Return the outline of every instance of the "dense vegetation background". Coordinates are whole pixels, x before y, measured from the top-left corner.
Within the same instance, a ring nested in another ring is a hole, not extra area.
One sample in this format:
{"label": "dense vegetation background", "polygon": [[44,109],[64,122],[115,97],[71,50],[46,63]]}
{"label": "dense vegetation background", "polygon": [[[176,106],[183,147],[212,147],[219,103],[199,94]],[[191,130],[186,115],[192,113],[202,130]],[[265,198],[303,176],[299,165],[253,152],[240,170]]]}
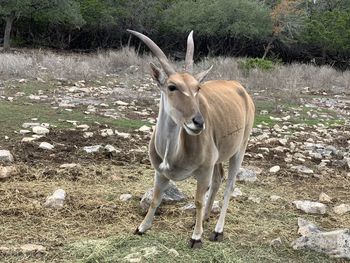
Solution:
{"label": "dense vegetation background", "polygon": [[283,60],[287,62],[296,60],[321,64],[331,64],[341,68],[350,68],[350,0],[215,0],[109,0],[0,0],[0,41],[7,50],[12,46],[21,47],[44,47],[86,51],[109,48],[119,48],[133,41],[141,51],[145,48],[139,42],[130,38],[125,29],[129,28],[144,32],[160,44],[167,52],[171,52],[176,57],[182,58],[186,36],[190,30],[195,30],[196,52],[197,57],[211,55],[248,56]]}

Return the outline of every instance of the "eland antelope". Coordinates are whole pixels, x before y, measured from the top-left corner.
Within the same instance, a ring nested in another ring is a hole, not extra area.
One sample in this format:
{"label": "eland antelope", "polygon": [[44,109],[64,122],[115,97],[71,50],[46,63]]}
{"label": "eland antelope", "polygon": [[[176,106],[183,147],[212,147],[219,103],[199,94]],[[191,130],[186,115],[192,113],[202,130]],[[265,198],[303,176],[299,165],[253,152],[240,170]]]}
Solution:
{"label": "eland antelope", "polygon": [[[141,235],[150,228],[157,208],[161,204],[162,195],[167,188],[170,180],[179,181],[194,176],[197,181],[197,187],[195,195],[196,216],[194,230],[189,245],[193,248],[198,248],[202,246],[203,220],[209,218],[212,206],[223,177],[223,162],[229,160],[228,176],[222,208],[215,229],[210,238],[211,241],[222,241],[224,224],[230,197],[234,187],[237,174],[241,165],[254,120],[255,107],[251,98],[241,84],[235,81],[216,80],[203,82],[203,80],[212,68],[192,76],[194,44],[192,31],[188,37],[184,72],[177,72],[172,66],[163,52],[150,38],[136,31],[127,30],[144,42],[158,59],[165,73],[151,62],[151,72],[161,91],[160,105],[157,123],[149,145],[149,157],[155,170],[153,198],[145,218],[134,233]],[[205,196],[209,188],[209,194],[206,201]]]}

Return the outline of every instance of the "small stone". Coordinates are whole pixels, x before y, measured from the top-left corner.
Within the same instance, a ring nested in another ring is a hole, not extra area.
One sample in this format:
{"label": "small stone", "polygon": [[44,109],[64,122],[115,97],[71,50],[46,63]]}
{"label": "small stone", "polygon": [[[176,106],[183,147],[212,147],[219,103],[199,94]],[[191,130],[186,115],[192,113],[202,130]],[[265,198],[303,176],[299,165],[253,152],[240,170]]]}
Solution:
{"label": "small stone", "polygon": [[120,153],[121,151],[116,149],[114,146],[108,144],[108,146],[107,144],[104,148],[108,153],[117,154],[115,153]]}
{"label": "small stone", "polygon": [[100,145],[95,145],[93,146],[87,146],[83,147],[84,151],[87,153],[95,153],[99,151],[102,146]]}
{"label": "small stone", "polygon": [[94,133],[92,132],[84,132],[83,137],[85,138],[89,138],[93,137]]}
{"label": "small stone", "polygon": [[41,142],[39,146],[40,149],[48,150],[52,150],[54,149],[54,145],[51,144],[46,142]]}
{"label": "small stone", "polygon": [[63,207],[64,202],[66,194],[64,190],[62,189],[57,189],[52,195],[48,197],[44,205],[44,206],[48,208],[59,209]]}
{"label": "small stone", "polygon": [[46,251],[46,248],[45,247],[41,245],[30,244],[27,244],[20,246],[21,252],[24,253],[42,253]]}
{"label": "small stone", "polygon": [[143,132],[147,132],[151,131],[151,127],[144,125],[137,130]]}
{"label": "small stone", "polygon": [[112,129],[102,129],[101,132],[101,136],[104,137],[110,136],[114,135],[114,133]]}
{"label": "small stone", "polygon": [[326,205],[322,204],[322,203],[305,200],[298,200],[293,202],[297,209],[301,210],[306,213],[315,214],[325,214],[327,209]]}
{"label": "small stone", "polygon": [[252,196],[248,197],[248,200],[258,204],[261,202],[261,198],[259,197],[255,197]]}
{"label": "small stone", "polygon": [[271,195],[270,198],[270,200],[274,202],[279,200],[283,198],[282,197],[277,195]]}
{"label": "small stone", "polygon": [[280,237],[279,237],[275,239],[274,239],[270,242],[270,246],[274,247],[278,247],[282,245],[282,241]]}
{"label": "small stone", "polygon": [[78,164],[74,163],[68,163],[60,165],[60,167],[58,168],[65,169],[70,169],[78,166]]}
{"label": "small stone", "polygon": [[299,173],[308,174],[312,174],[314,173],[313,170],[307,167],[302,165],[297,165],[299,166],[292,166],[290,169],[293,171],[295,171]]}
{"label": "small stone", "polygon": [[[196,213],[196,207],[194,203],[190,203],[180,208],[183,211],[187,213],[194,214]],[[212,213],[217,214],[221,212],[221,208],[219,204],[219,201],[214,201],[211,211]]]}
{"label": "small stone", "polygon": [[9,152],[11,151],[5,150],[0,150],[0,161],[4,162],[8,162],[9,163],[14,161],[13,155]]}
{"label": "small stone", "polygon": [[132,197],[132,195],[130,194],[124,194],[120,195],[119,199],[124,202],[129,201]]}
{"label": "small stone", "polygon": [[[185,196],[177,187],[174,183],[170,183],[168,188],[165,191],[163,195],[162,201],[166,203],[178,202],[181,201],[185,200]],[[140,202],[140,204],[141,208],[145,211],[147,210],[152,200],[153,194],[153,188],[151,188],[144,194]]]}
{"label": "small stone", "polygon": [[211,211],[213,214],[219,214],[221,212],[221,208],[219,202],[220,201],[214,201]]}
{"label": "small stone", "polygon": [[0,179],[5,179],[9,177],[15,173],[17,171],[16,167],[12,166],[1,166],[0,164]]}
{"label": "small stone", "polygon": [[236,187],[235,188],[232,193],[231,196],[231,197],[235,198],[239,198],[237,197],[242,196],[242,190],[241,192],[240,188]]}
{"label": "small stone", "polygon": [[242,168],[241,167],[237,175],[237,181],[251,182],[255,182],[257,179],[256,173],[254,171]]}
{"label": "small stone", "polygon": [[321,202],[330,203],[331,201],[331,197],[326,194],[327,193],[322,192],[319,196],[319,201]]}
{"label": "small stone", "polygon": [[80,124],[82,125],[77,125],[76,128],[78,129],[82,129],[80,130],[84,131],[88,130],[90,126],[85,124]]}
{"label": "small stone", "polygon": [[313,158],[315,160],[322,160],[322,155],[319,153],[315,153],[313,152],[309,154],[311,158]]}
{"label": "small stone", "polygon": [[346,213],[350,212],[350,204],[340,204],[342,205],[337,205],[339,206],[334,207],[333,211],[337,214],[342,215]]}
{"label": "small stone", "polygon": [[24,142],[32,142],[38,139],[39,138],[33,137],[24,137],[24,139],[23,137],[21,141]]}
{"label": "small stone", "polygon": [[49,129],[48,129],[44,127],[38,126],[34,126],[36,127],[32,127],[32,129],[33,133],[37,134],[42,135],[48,134],[50,132]]}
{"label": "small stone", "polygon": [[180,210],[181,210],[188,213],[193,214],[195,214],[195,208],[196,210],[195,205],[194,203],[190,203],[180,208]]}
{"label": "small stone", "polygon": [[298,220],[298,224],[299,228],[298,230],[298,234],[305,236],[307,236],[313,233],[319,233],[320,231],[315,224],[312,223],[304,219],[299,217]]}
{"label": "small stone", "polygon": [[75,126],[77,126],[78,121],[74,120],[66,120],[66,122],[71,124]]}
{"label": "small stone", "polygon": [[168,250],[168,254],[173,257],[178,257],[179,256],[179,252],[176,250],[172,248]]}
{"label": "small stone", "polygon": [[35,123],[31,122],[29,123],[23,123],[22,126],[24,129],[32,128],[38,126],[40,126],[40,123]]}
{"label": "small stone", "polygon": [[269,170],[270,173],[276,173],[280,170],[280,166],[278,165],[271,167]]}
{"label": "small stone", "polygon": [[116,105],[123,106],[127,106],[130,104],[119,100],[115,102]]}
{"label": "small stone", "polygon": [[280,139],[278,140],[279,142],[282,146],[286,146],[288,141],[287,139]]}
{"label": "small stone", "polygon": [[125,139],[129,138],[131,135],[130,133],[118,132],[116,129],[115,132],[116,135]]}
{"label": "small stone", "polygon": [[31,133],[31,131],[29,130],[20,130],[19,133],[23,135],[26,134]]}

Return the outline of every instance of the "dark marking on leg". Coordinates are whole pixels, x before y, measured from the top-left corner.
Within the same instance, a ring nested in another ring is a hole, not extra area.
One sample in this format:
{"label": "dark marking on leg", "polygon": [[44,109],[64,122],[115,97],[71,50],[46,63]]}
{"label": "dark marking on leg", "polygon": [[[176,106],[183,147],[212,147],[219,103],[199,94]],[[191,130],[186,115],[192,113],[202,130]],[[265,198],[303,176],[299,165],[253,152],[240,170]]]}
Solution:
{"label": "dark marking on leg", "polygon": [[142,236],[144,233],[138,230],[140,229],[138,228],[134,231],[134,235],[137,235]]}
{"label": "dark marking on leg", "polygon": [[224,232],[220,233],[214,231],[210,237],[209,240],[215,242],[221,242],[223,241],[223,237],[224,237],[223,233]]}
{"label": "dark marking on leg", "polygon": [[202,248],[202,243],[201,239],[197,240],[193,239],[190,239],[189,243],[189,247],[192,248],[196,249],[197,248]]}

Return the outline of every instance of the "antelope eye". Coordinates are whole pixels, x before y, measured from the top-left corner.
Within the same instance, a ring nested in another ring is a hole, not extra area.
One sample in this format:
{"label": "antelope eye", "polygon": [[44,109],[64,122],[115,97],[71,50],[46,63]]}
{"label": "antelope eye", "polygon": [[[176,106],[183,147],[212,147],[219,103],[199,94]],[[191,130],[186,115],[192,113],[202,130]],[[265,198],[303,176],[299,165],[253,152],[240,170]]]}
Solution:
{"label": "antelope eye", "polygon": [[177,87],[174,85],[169,85],[168,88],[169,91],[173,91],[177,90]]}

